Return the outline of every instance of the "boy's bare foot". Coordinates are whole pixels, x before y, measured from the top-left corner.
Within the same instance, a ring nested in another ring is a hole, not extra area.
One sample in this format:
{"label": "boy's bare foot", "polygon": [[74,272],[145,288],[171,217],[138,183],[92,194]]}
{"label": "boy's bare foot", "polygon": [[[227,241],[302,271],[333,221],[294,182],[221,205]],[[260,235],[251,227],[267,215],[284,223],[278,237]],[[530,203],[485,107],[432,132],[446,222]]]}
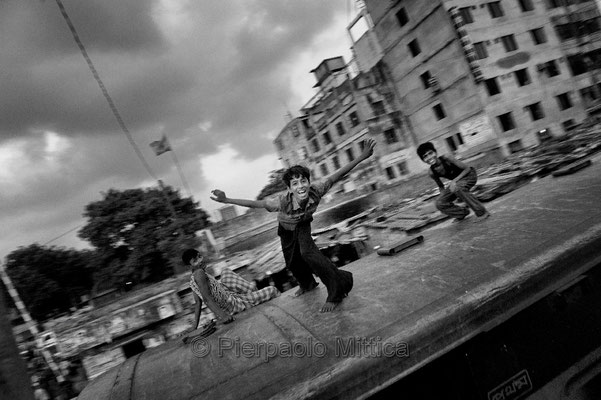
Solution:
{"label": "boy's bare foot", "polygon": [[307,288],[298,287],[300,288],[295,292],[294,296],[297,297],[302,295],[310,291],[311,291],[317,287],[319,283],[318,282],[314,282]]}
{"label": "boy's bare foot", "polygon": [[477,216],[476,220],[473,222],[479,223],[477,222],[481,222],[489,218],[490,217],[490,213],[488,211],[483,214],[479,216]]}
{"label": "boy's bare foot", "polygon": [[320,310],[321,313],[334,311],[333,310],[341,303],[326,302],[322,307]]}

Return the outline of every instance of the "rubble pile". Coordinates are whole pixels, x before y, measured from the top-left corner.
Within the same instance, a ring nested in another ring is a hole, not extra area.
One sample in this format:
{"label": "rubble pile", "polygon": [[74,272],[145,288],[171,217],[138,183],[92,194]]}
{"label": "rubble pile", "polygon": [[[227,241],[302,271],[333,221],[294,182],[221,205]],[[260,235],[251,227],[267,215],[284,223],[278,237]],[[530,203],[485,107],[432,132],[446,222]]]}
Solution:
{"label": "rubble pile", "polygon": [[601,137],[597,126],[586,130],[582,129],[570,135],[549,140],[534,148],[517,153],[509,157],[504,161],[479,172],[479,180],[473,191],[482,202],[490,201],[512,191],[523,185],[548,175],[561,168],[590,156],[601,149]]}

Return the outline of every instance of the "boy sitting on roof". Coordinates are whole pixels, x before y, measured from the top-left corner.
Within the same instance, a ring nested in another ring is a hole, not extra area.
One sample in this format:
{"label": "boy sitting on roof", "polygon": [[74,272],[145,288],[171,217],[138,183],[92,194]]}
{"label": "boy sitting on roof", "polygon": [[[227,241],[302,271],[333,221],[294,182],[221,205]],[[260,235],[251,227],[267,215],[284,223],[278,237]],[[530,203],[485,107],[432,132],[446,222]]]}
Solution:
{"label": "boy sitting on roof", "polygon": [[298,282],[300,287],[295,295],[299,296],[315,288],[318,284],[313,277],[314,272],[327,287],[328,295],[327,299],[320,312],[328,312],[334,310],[352,289],[353,283],[352,273],[337,269],[333,263],[319,251],[311,236],[311,221],[321,199],[331,187],[360,163],[371,156],[376,142],[368,138],[364,143],[364,149],[360,156],[338,170],[321,182],[311,183],[309,169],[303,166],[297,165],[291,167],[284,172],[282,178],[288,189],[286,193],[275,199],[249,200],[228,198],[222,190],[213,190],[211,199],[218,202],[237,205],[252,208],[263,208],[271,212],[278,212],[278,231],[286,264]]}
{"label": "boy sitting on roof", "polygon": [[[434,146],[431,142],[426,142],[417,147],[417,155],[426,163],[430,165],[429,175],[436,183],[440,190],[440,194],[436,200],[436,207],[443,213],[452,217],[457,221],[464,220],[472,209],[480,221],[481,221],[491,216],[483,205],[470,190],[477,183],[477,175],[474,168],[456,159],[450,155],[444,155],[438,156],[437,152]],[[468,207],[461,207],[452,203],[458,198],[465,202]],[[441,177],[450,181],[446,187],[442,184]]]}
{"label": "boy sitting on roof", "polygon": [[193,292],[195,301],[195,318],[194,329],[198,328],[203,298],[218,320],[226,324],[234,321],[233,314],[237,313],[269,300],[278,296],[280,292],[274,287],[269,286],[260,290],[256,290],[256,285],[250,282],[228,269],[223,269],[219,281],[206,272],[206,265],[200,252],[194,249],[186,249],[182,255],[182,262],[191,268],[190,285]]}

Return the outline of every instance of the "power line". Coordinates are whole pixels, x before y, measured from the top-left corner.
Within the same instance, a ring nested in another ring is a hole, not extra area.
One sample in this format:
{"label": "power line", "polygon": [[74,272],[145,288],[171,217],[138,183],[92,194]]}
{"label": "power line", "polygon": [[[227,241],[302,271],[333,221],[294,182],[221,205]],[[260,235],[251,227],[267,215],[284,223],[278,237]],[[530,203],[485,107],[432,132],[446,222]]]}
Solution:
{"label": "power line", "polygon": [[134,141],[128,129],[115,104],[99,75],[80,38],[75,27],[72,22],[61,0],[55,0],[71,32],[73,37],[89,67],[105,98],[122,131],[126,136],[148,173],[156,180],[159,180],[152,171],[149,165],[144,158],[140,150]]}
{"label": "power line", "polygon": [[83,225],[79,225],[76,227],[71,229],[56,237],[42,244],[42,246],[45,246],[52,242],[57,240],[78,229]]}

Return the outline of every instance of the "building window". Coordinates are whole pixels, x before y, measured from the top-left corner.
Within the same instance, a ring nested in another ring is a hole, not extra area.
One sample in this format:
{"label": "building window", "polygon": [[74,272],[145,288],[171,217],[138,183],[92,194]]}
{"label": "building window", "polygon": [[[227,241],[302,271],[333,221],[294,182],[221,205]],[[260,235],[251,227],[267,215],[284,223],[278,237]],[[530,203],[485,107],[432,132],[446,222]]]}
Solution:
{"label": "building window", "polygon": [[391,144],[396,143],[398,142],[398,138],[395,132],[395,128],[391,128],[384,131],[384,136],[387,144]]}
{"label": "building window", "polygon": [[293,125],[292,128],[292,132],[294,137],[296,137],[300,136],[300,132],[297,125]]}
{"label": "building window", "polygon": [[429,71],[426,71],[420,75],[421,80],[424,87],[426,89],[430,87],[430,80],[432,77]]}
{"label": "building window", "polygon": [[409,20],[405,9],[404,7],[400,9],[396,14],[397,19],[401,27],[405,25],[406,25]]}
{"label": "building window", "polygon": [[507,131],[511,130],[515,128],[515,125],[511,112],[509,112],[504,114],[497,116],[498,119],[503,131]]}
{"label": "building window", "polygon": [[487,3],[488,9],[491,16],[491,18],[498,18],[504,16],[504,14],[500,1],[494,1],[496,2],[491,2]]}
{"label": "building window", "polygon": [[556,63],[555,60],[552,60],[542,65],[542,69],[546,72],[547,76],[550,77],[556,76],[560,74],[560,72]]}
{"label": "building window", "polygon": [[319,144],[317,140],[318,139],[313,139],[311,142],[313,152],[319,152],[320,148]]}
{"label": "building window", "polygon": [[458,10],[462,20],[464,24],[469,24],[474,22],[470,7],[463,7]]}
{"label": "building window", "polygon": [[533,122],[534,121],[539,120],[544,118],[545,116],[540,102],[538,102],[527,106],[523,108],[530,113]]}
{"label": "building window", "polygon": [[563,41],[570,39],[575,38],[591,35],[597,32],[601,29],[599,22],[599,17],[596,17],[585,20],[580,20],[576,22],[572,22],[564,24],[555,25],[555,29],[559,38]]}
{"label": "building window", "polygon": [[280,151],[284,150],[284,147],[280,139],[279,138],[275,140],[275,144],[277,149]]}
{"label": "building window", "polygon": [[522,12],[525,12],[534,10],[534,6],[532,0],[518,0]]}
{"label": "building window", "polygon": [[457,133],[457,134],[445,138],[447,145],[452,152],[457,151],[458,147],[464,143],[461,133]]}
{"label": "building window", "polygon": [[400,175],[407,175],[409,172],[407,167],[407,163],[404,161],[398,163],[397,166],[399,170]]}
{"label": "building window", "polygon": [[443,104],[438,104],[434,106],[433,109],[435,115],[438,120],[444,119],[446,116],[444,109],[442,105]]}
{"label": "building window", "polygon": [[375,115],[377,116],[385,114],[385,110],[383,101],[379,100],[380,101],[373,102],[371,105],[373,109]]}
{"label": "building window", "polygon": [[340,168],[340,164],[338,156],[337,157],[336,155],[332,157],[332,163],[334,166],[334,167],[336,170]]}
{"label": "building window", "polygon": [[508,35],[501,37],[501,40],[506,51],[507,52],[509,52],[514,51],[518,49],[518,47],[513,34],[509,35]]}
{"label": "building window", "polygon": [[327,166],[324,162],[323,164],[320,165],[320,169],[322,174],[322,176],[327,176],[329,174]]}
{"label": "building window", "polygon": [[564,93],[556,96],[558,104],[561,110],[565,110],[568,109],[572,107],[572,103],[570,99],[569,94],[568,92]]}
{"label": "building window", "polygon": [[483,59],[488,57],[488,53],[487,51],[486,44],[483,42],[478,42],[473,44],[477,59]]}
{"label": "building window", "polygon": [[342,122],[338,122],[337,124],[336,122],[336,129],[339,136],[343,136],[346,132],[346,131]]}
{"label": "building window", "polygon": [[356,112],[354,111],[349,114],[349,120],[351,127],[353,127],[357,126],[360,122],[360,121]]}
{"label": "building window", "polygon": [[455,151],[457,150],[457,146],[454,141],[452,137],[449,137],[445,139],[447,145],[451,151]]}
{"label": "building window", "polygon": [[351,148],[347,148],[345,152],[346,152],[348,160],[351,161],[353,161],[355,157],[354,158],[353,149]]}
{"label": "building window", "polygon": [[600,18],[596,17],[585,21],[583,21],[586,34],[592,34],[601,30],[601,26],[599,22]]}
{"label": "building window", "polygon": [[533,41],[535,45],[538,45],[547,42],[547,38],[543,27],[535,29],[531,30],[530,29],[530,33]]}
{"label": "building window", "polygon": [[581,96],[585,103],[590,103],[594,101],[599,97],[597,91],[595,90],[595,86],[591,86],[581,89],[580,92]]}
{"label": "building window", "polygon": [[421,50],[417,41],[417,39],[415,39],[411,41],[408,46],[411,53],[413,57],[414,57],[421,53]]}
{"label": "building window", "polygon": [[395,178],[395,176],[394,171],[392,167],[387,167],[386,170],[385,169],[388,179],[391,180]]}
{"label": "building window", "polygon": [[518,139],[518,140],[508,143],[508,145],[510,153],[515,153],[520,151],[524,149],[523,144],[522,146],[521,140]]}
{"label": "building window", "polygon": [[563,41],[567,40],[574,37],[575,36],[574,31],[574,27],[570,24],[562,24],[560,25],[556,25],[555,28],[558,37]]}
{"label": "building window", "polygon": [[572,75],[575,76],[588,72],[589,69],[585,60],[585,56],[581,54],[577,54],[572,56],[568,56],[568,62]]}
{"label": "building window", "polygon": [[523,68],[525,69],[518,70],[514,72],[518,86],[523,86],[527,85],[531,83],[531,81],[527,68]]}
{"label": "building window", "polygon": [[323,141],[325,145],[332,143],[332,140],[330,135],[328,131],[325,131],[323,135]]}
{"label": "building window", "polygon": [[489,95],[493,96],[500,93],[500,89],[498,85],[497,79],[496,77],[494,78],[487,79],[484,81]]}

